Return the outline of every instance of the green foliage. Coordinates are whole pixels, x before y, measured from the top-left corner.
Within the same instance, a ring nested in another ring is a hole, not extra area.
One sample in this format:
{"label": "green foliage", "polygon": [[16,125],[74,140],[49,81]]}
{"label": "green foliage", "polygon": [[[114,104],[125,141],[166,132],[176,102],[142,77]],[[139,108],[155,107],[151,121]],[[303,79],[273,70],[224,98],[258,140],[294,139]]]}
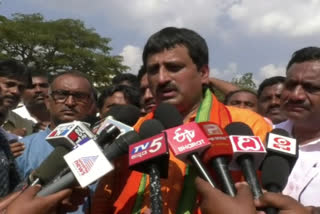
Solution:
{"label": "green foliage", "polygon": [[252,77],[253,79],[253,74],[251,73],[245,73],[245,74],[238,78],[233,78],[231,82],[235,84],[242,89],[246,89],[254,91],[256,90],[256,85],[253,80]]}
{"label": "green foliage", "polygon": [[42,15],[37,13],[28,15],[24,14],[12,14],[12,20],[0,15],[0,59],[7,58],[14,58],[20,60],[26,65],[35,67],[35,69],[49,72],[51,74],[70,69],[78,70],[89,75],[97,87],[102,87],[109,84],[111,77],[127,70],[128,68],[122,65],[122,57],[110,55],[111,48],[109,45],[110,39],[101,37],[95,30],[86,28],[83,22],[79,20],[67,19],[62,19],[50,21],[46,21]]}

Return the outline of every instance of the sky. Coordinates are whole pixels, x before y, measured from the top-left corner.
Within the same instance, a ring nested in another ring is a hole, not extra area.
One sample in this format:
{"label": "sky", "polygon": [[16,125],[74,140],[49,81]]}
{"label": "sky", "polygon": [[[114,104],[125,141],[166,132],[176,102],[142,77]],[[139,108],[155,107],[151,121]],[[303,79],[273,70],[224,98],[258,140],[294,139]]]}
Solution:
{"label": "sky", "polygon": [[48,20],[54,20],[62,18],[70,18],[82,20],[88,28],[94,28],[100,35],[111,39],[112,55],[123,55],[123,63],[131,68],[130,72],[136,74],[142,62],[141,56],[144,45],[149,37],[154,33],[167,26],[184,27],[194,30],[204,37],[209,47],[210,75],[230,82],[233,77],[238,77],[248,72],[253,73],[254,80],[258,85],[263,79],[277,75],[285,76],[285,68],[293,52],[306,46],[320,46],[320,0],[191,0],[76,0],[0,0],[0,14],[9,17],[14,13],[22,13],[27,14],[40,13]]}

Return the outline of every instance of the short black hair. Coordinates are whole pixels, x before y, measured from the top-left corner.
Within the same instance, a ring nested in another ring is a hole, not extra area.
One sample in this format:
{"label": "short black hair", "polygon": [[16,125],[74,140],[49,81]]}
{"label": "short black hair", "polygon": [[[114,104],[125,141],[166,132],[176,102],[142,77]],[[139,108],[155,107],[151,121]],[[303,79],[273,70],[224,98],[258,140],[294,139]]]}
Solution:
{"label": "short black hair", "polygon": [[24,65],[18,61],[13,59],[8,59],[4,60],[1,60],[0,63],[0,77],[4,77],[25,81],[28,88],[32,83],[31,75],[30,72],[25,65]]}
{"label": "short black hair", "polygon": [[276,84],[283,83],[284,83],[286,78],[282,76],[273,76],[275,77],[268,78],[264,80],[263,81],[259,86],[257,93],[258,99],[261,95],[261,94],[265,87],[271,86]]}
{"label": "short black hair", "polygon": [[256,92],[253,91],[248,89],[238,89],[240,90],[236,90],[231,92],[226,95],[224,101],[224,103],[226,106],[232,96],[237,93],[244,92],[249,93],[253,95],[258,98]]}
{"label": "short black hair", "polygon": [[139,81],[140,84],[142,77],[146,74],[146,70],[144,65],[142,65],[139,70],[138,73],[137,77]]}
{"label": "short black hair", "polygon": [[178,45],[185,46],[188,50],[190,57],[196,65],[199,70],[203,65],[208,65],[209,58],[208,47],[206,42],[204,38],[194,31],[185,28],[167,27],[150,36],[144,48],[142,58],[143,56],[143,63],[145,66],[147,62],[147,58],[151,55],[161,52],[166,49],[170,49],[174,48]]}
{"label": "short black hair", "polygon": [[292,64],[296,63],[300,63],[308,61],[320,60],[320,48],[318,47],[310,46],[312,47],[306,47],[298,50],[293,53],[291,58],[286,68],[287,72],[288,70]]}
{"label": "short black hair", "polygon": [[126,85],[112,85],[114,86],[110,86],[103,90],[101,94],[98,99],[97,105],[100,110],[103,106],[106,98],[110,97],[111,96],[116,92],[121,92],[124,94],[124,98],[131,104],[137,106],[139,109],[140,107],[140,91],[138,88]]}
{"label": "short black hair", "polygon": [[112,80],[112,85],[119,85],[126,81],[131,85],[129,86],[137,87],[138,89],[139,85],[139,82],[137,76],[133,74],[129,73],[123,73],[116,75]]}

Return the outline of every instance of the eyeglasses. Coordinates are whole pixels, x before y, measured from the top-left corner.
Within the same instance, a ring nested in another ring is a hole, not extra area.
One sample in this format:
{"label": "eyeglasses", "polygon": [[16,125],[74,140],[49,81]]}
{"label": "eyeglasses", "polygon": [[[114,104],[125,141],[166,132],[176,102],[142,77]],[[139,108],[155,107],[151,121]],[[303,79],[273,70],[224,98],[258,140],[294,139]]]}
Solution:
{"label": "eyeglasses", "polygon": [[89,94],[80,92],[72,92],[61,90],[57,90],[59,91],[52,91],[50,95],[54,100],[57,103],[64,103],[70,95],[71,97],[72,95],[73,101],[76,103],[80,103],[85,104],[88,102],[88,98],[91,96]]}

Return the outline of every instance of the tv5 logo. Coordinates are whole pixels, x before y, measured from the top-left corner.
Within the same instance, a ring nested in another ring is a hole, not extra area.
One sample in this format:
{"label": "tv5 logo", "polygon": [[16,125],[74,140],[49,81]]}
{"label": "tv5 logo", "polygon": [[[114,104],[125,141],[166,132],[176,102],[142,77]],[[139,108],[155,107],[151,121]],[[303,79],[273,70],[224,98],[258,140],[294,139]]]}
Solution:
{"label": "tv5 logo", "polygon": [[162,133],[147,139],[134,144],[129,146],[129,165],[131,166],[143,161],[148,160],[150,160],[158,156],[165,154],[167,154],[168,150],[167,144],[166,137],[165,133]]}
{"label": "tv5 logo", "polygon": [[164,136],[160,136],[160,137],[155,138],[151,140],[136,146],[136,147],[133,148],[132,153],[132,154],[136,154],[143,151],[148,150],[148,152],[153,153],[154,153],[160,150]]}

